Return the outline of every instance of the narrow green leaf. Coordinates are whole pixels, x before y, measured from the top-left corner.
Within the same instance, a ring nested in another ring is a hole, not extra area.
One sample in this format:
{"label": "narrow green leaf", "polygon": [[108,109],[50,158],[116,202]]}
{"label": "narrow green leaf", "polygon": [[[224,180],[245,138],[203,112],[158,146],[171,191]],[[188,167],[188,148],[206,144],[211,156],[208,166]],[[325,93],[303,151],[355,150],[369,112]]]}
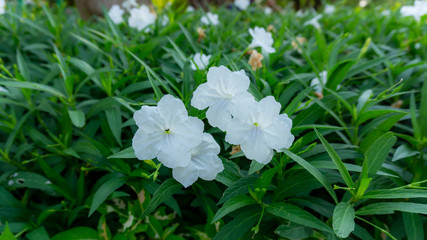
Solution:
{"label": "narrow green leaf", "polygon": [[332,147],[323,136],[319,133],[317,129],[316,128],[314,129],[318,137],[324,146],[330,157],[337,167],[344,181],[349,188],[354,189],[355,187],[354,183],[347,169],[339,156],[334,150]]}
{"label": "narrow green leaf", "polygon": [[98,232],[95,230],[91,228],[85,227],[76,227],[71,229],[70,229],[60,233],[51,238],[51,240],[83,240],[81,239],[88,240],[98,240]]}
{"label": "narrow green leaf", "polygon": [[106,115],[108,123],[108,124],[113,135],[117,142],[121,147],[122,143],[121,139],[122,127],[122,120],[120,108],[116,107],[115,107],[105,110]]}
{"label": "narrow green leaf", "polygon": [[427,214],[427,204],[416,203],[408,202],[379,202],[381,203],[376,203],[368,205],[365,206],[356,211],[356,215],[372,215],[393,214],[395,210],[396,211],[406,212],[420,214]]}
{"label": "narrow green leaf", "polygon": [[291,224],[289,225],[281,225],[274,230],[275,234],[276,234],[287,239],[295,240],[306,239],[310,237],[313,233],[313,230],[310,228],[295,224]]}
{"label": "narrow green leaf", "polygon": [[337,236],[341,238],[347,238],[350,234],[350,233],[354,231],[355,226],[355,222],[354,221],[355,215],[354,208],[347,202],[341,202],[335,207],[333,215],[333,228]]}
{"label": "narrow green leaf", "polygon": [[68,110],[69,115],[72,122],[74,126],[75,126],[79,128],[83,127],[85,124],[85,115],[83,111],[79,110]]}
{"label": "narrow green leaf", "polygon": [[221,204],[236,196],[246,194],[248,193],[250,188],[251,188],[258,178],[258,176],[251,175],[251,176],[244,177],[240,179],[233,183],[230,187],[225,190],[222,197],[218,203],[219,204]]}
{"label": "narrow green leaf", "polygon": [[125,176],[119,176],[116,174],[111,174],[109,179],[100,186],[96,191],[90,208],[89,215],[90,217],[102,203],[106,200],[109,195],[122,186],[126,183],[127,179]]}
{"label": "narrow green leaf", "polygon": [[215,223],[223,217],[232,212],[236,210],[245,206],[256,204],[255,200],[245,195],[239,195],[225,202],[223,205],[217,212],[213,218],[211,222],[211,224]]}
{"label": "narrow green leaf", "polygon": [[370,147],[366,152],[365,157],[366,164],[363,164],[362,171],[362,175],[365,171],[368,177],[373,177],[381,167],[387,157],[390,150],[396,141],[397,139],[392,132],[388,132],[376,140]]}
{"label": "narrow green leaf", "polygon": [[407,237],[408,240],[425,240],[424,234],[423,223],[423,222],[420,215],[419,214],[411,213],[404,213],[406,212],[402,213],[403,219],[404,224]]}
{"label": "narrow green leaf", "polygon": [[386,189],[382,190],[375,190],[367,192],[362,198],[363,199],[387,199],[408,198],[427,198],[427,190],[415,189]]}
{"label": "narrow green leaf", "polygon": [[421,101],[419,111],[419,118],[420,128],[422,135],[422,136],[427,138],[427,77],[424,81],[423,86],[421,92]]}
{"label": "narrow green leaf", "polygon": [[6,86],[9,87],[14,87],[28,89],[32,89],[41,91],[49,93],[60,98],[66,98],[65,95],[56,89],[49,86],[33,82],[28,82],[10,81],[6,80],[4,81],[0,81],[0,85]]}
{"label": "narrow green leaf", "polygon": [[40,227],[28,233],[26,236],[29,240],[48,240],[50,239],[49,236],[44,227]]}
{"label": "narrow green leaf", "polygon": [[174,194],[178,193],[181,189],[182,185],[173,179],[171,178],[170,178],[165,181],[156,189],[150,202],[146,209],[145,209],[139,219],[143,219],[146,216],[153,212],[159,205],[163,203],[170,198]]}
{"label": "narrow green leaf", "polygon": [[250,167],[248,173],[248,175],[251,175],[256,172],[262,169],[265,165],[257,162],[258,161],[251,161]]}
{"label": "narrow green leaf", "polygon": [[1,240],[16,240],[15,236],[14,236],[10,230],[8,223],[6,221],[6,225],[3,233],[1,234],[0,239]]}
{"label": "narrow green leaf", "polygon": [[393,156],[392,160],[393,162],[398,160],[414,156],[419,154],[419,152],[414,150],[410,148],[408,144],[404,144],[404,145],[399,146],[396,150]]}
{"label": "narrow green leaf", "polygon": [[330,183],[329,183],[324,175],[317,169],[308,162],[305,160],[286,149],[282,149],[282,151],[305,169],[312,175],[325,187],[327,191],[333,199],[335,203],[339,203],[338,202],[336,194],[332,188]]}
{"label": "narrow green leaf", "polygon": [[107,159],[118,158],[122,158],[126,159],[131,158],[136,158],[135,153],[133,147],[129,147],[108,157],[107,158]]}
{"label": "narrow green leaf", "polygon": [[261,211],[259,210],[248,210],[250,211],[245,211],[236,216],[235,218],[220,229],[213,239],[214,240],[236,240],[241,239],[241,238],[257,221],[259,217]]}
{"label": "narrow green leaf", "polygon": [[334,65],[330,71],[328,73],[328,77],[326,85],[330,90],[336,91],[339,84],[343,83],[342,82],[346,77],[347,72],[349,71],[352,66],[356,63],[354,59],[347,59],[349,60],[344,60]]}
{"label": "narrow green leaf", "polygon": [[334,232],[326,224],[308,212],[300,208],[290,204],[284,203],[272,203],[266,206],[266,211],[274,215],[298,224],[316,229],[327,232]]}

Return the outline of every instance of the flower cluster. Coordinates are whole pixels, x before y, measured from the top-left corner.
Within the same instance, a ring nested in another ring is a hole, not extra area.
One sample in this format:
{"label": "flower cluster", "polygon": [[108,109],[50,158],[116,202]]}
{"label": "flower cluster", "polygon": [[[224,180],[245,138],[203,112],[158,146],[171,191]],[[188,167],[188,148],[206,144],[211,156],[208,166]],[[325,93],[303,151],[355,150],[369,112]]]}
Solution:
{"label": "flower cluster", "polygon": [[[143,30],[148,33],[149,29],[148,26],[152,25],[156,19],[156,15],[151,12],[148,6],[144,5],[138,6],[135,0],[128,0],[122,3],[123,10],[119,5],[113,5],[110,9],[108,13],[109,16],[114,23],[117,24],[124,22],[123,18],[124,12],[125,14],[124,8],[128,11],[130,15],[128,21],[129,27],[135,28],[139,31]],[[167,18],[164,18],[162,22],[163,25],[167,24],[168,20]]]}
{"label": "flower cluster", "polygon": [[210,12],[209,11],[206,15],[201,18],[201,23],[205,25],[211,25],[215,26],[219,24],[219,18],[217,14],[214,14]]}
{"label": "flower cluster", "polygon": [[[295,137],[291,134],[292,120],[285,114],[280,114],[281,105],[271,96],[266,97],[258,102],[254,98],[248,91],[251,82],[243,70],[233,72],[223,66],[210,68],[207,74],[207,82],[202,84],[194,91],[191,105],[200,110],[208,108],[206,116],[210,124],[226,132],[225,141],[231,144],[239,145],[247,158],[265,164],[269,163],[273,157],[274,151],[290,147]],[[138,128],[132,142],[133,148],[138,159],[142,160],[156,158],[164,165],[172,169],[173,177],[187,188],[199,178],[206,180],[213,180],[224,168],[218,156],[221,149],[211,135],[203,132],[204,126],[202,121],[198,118],[189,116],[183,102],[170,95],[166,95],[161,99],[156,107],[144,106],[133,115]]]}

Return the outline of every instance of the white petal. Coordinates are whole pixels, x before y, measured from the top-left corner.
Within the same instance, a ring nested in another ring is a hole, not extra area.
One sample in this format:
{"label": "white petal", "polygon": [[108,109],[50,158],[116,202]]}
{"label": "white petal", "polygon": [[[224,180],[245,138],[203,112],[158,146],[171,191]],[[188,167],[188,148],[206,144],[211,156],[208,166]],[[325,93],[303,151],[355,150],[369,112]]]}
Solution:
{"label": "white petal", "polygon": [[211,88],[207,83],[206,83],[199,85],[197,89],[193,92],[193,97],[191,101],[191,105],[196,108],[200,110],[202,110],[208,107],[214,103],[216,101],[220,99],[219,94],[216,90]]}
{"label": "white petal", "polygon": [[229,143],[235,145],[239,145],[245,142],[245,141],[249,136],[254,127],[252,124],[245,123],[240,121],[236,119],[231,119],[226,129],[226,134],[225,141]]}
{"label": "white petal", "polygon": [[206,113],[206,116],[209,121],[209,124],[214,127],[218,127],[220,129],[224,131],[226,128],[228,124],[231,119],[231,115],[229,111],[229,107],[230,101],[225,100],[221,100],[210,106]]}
{"label": "white petal", "polygon": [[161,134],[157,132],[145,133],[140,129],[138,129],[134,136],[132,140],[132,146],[135,152],[136,157],[140,160],[148,160],[157,157],[157,155],[162,146],[162,136]]}
{"label": "white petal", "polygon": [[263,126],[269,124],[273,121],[277,119],[280,113],[281,107],[280,103],[279,103],[275,100],[273,96],[269,96],[264,98],[258,102],[257,107],[257,111],[259,115],[258,120],[259,118],[258,123],[262,125]]}
{"label": "white petal", "polygon": [[184,140],[175,134],[167,134],[163,136],[161,149],[159,151],[157,158],[162,164],[169,168],[183,167],[188,165],[190,161],[191,157],[190,151],[191,149]]}
{"label": "white petal", "polygon": [[259,116],[258,110],[257,107],[258,104],[253,97],[248,97],[247,95],[243,97],[236,98],[234,104],[233,102],[233,106],[230,107],[230,110],[234,118],[239,119],[240,121],[249,123],[253,124],[258,120]]}
{"label": "white petal", "polygon": [[173,124],[171,127],[171,132],[176,135],[177,138],[184,142],[183,147],[190,149],[195,147],[201,143],[203,139],[204,123],[199,119],[195,117],[187,117],[186,120],[178,124]]}
{"label": "white petal", "polygon": [[180,167],[174,168],[172,172],[173,176],[173,178],[179,182],[186,188],[194,183],[198,178],[198,171],[195,167],[195,166],[190,163],[188,166],[184,167]]}
{"label": "white petal", "polygon": [[146,106],[142,106],[141,109],[135,112],[133,117],[137,126],[140,127],[153,128],[164,125],[164,122],[160,116],[157,107]]}
{"label": "white petal", "polygon": [[254,160],[260,163],[265,164],[269,163],[271,160],[270,156],[272,156],[271,153],[272,149],[268,147],[264,139],[263,132],[258,129],[254,129],[254,130],[250,132],[249,136],[246,139],[244,143],[240,145],[242,150],[247,158],[253,160]]}
{"label": "white petal", "polygon": [[170,127],[172,125],[179,123],[183,121],[188,117],[188,113],[182,101],[176,98],[171,95],[165,95],[158,103],[158,109],[160,116],[164,119],[166,126]]}

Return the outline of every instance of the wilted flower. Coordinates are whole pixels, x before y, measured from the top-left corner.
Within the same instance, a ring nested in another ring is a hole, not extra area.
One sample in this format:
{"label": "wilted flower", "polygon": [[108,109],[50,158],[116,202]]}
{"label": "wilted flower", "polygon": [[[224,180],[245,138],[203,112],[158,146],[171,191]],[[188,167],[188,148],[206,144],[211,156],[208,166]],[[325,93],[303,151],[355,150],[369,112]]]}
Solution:
{"label": "wilted flower", "polygon": [[314,86],[315,88],[315,93],[320,99],[323,98],[323,87],[321,86],[325,86],[327,82],[327,71],[323,71],[319,74],[320,76],[320,81],[318,77],[315,78],[311,81],[310,86]]}
{"label": "wilted flower", "polygon": [[243,70],[234,72],[223,66],[218,67],[211,67],[208,72],[207,77],[207,82],[201,85],[194,91],[192,100],[191,101],[191,105],[200,110],[210,107],[205,114],[210,124],[223,130],[225,129],[231,117],[231,112],[236,106],[237,101],[243,101],[253,99],[253,96],[247,91],[251,82]]}
{"label": "wilted flower", "polygon": [[297,50],[300,53],[302,53],[302,49],[298,46],[301,45],[302,45],[307,41],[306,38],[302,37],[296,37],[296,39],[292,41],[291,46],[292,44],[293,49]]}
{"label": "wilted flower", "polygon": [[400,13],[404,16],[411,16],[415,18],[415,20],[420,21],[422,16],[426,14],[427,14],[427,1],[416,0],[414,3],[414,6],[404,6],[400,9]]}
{"label": "wilted flower", "polygon": [[266,30],[269,32],[275,32],[276,31],[273,25],[271,24],[269,25],[268,25]]}
{"label": "wilted flower", "polygon": [[185,187],[187,187],[194,183],[198,178],[204,179],[209,181],[215,179],[216,175],[224,170],[224,167],[221,160],[218,156],[220,152],[220,147],[218,144],[210,134],[204,133],[203,136],[203,141],[196,147],[191,150],[191,159],[188,165],[183,167],[177,167],[173,169],[173,177]]}
{"label": "wilted flower", "polygon": [[270,15],[273,11],[273,9],[267,6],[267,7],[264,8],[264,12],[266,15]]}
{"label": "wilted flower", "polygon": [[321,29],[321,26],[319,22],[318,22],[321,17],[322,19],[322,15],[320,14],[316,16],[310,20],[304,23],[304,26],[311,25],[315,27],[317,29]]}
{"label": "wilted flower", "polygon": [[258,52],[255,50],[251,50],[251,54],[248,62],[251,66],[254,71],[258,70],[257,69],[262,67],[262,65],[263,55]]}
{"label": "wilted flower", "polygon": [[191,150],[202,142],[204,125],[202,121],[195,117],[189,117],[184,105],[182,101],[170,95],[165,95],[158,103],[157,107],[144,106],[134,114],[134,120],[139,128],[135,134],[132,141],[132,146],[138,159],[143,160],[157,158],[162,164],[169,168],[184,167],[188,165],[191,160]]}
{"label": "wilted flower", "polygon": [[238,108],[235,108],[232,113],[233,117],[227,126],[225,139],[229,144],[239,145],[247,158],[265,164],[270,162],[274,153],[273,149],[279,151],[284,148],[288,148],[292,145],[294,138],[290,131],[292,126],[292,120],[285,114],[280,114],[281,105],[271,95],[258,102],[254,100],[250,101],[241,101]]}
{"label": "wilted flower", "polygon": [[123,18],[124,10],[120,8],[120,6],[115,4],[115,5],[112,6],[109,11],[108,14],[111,19],[115,24],[119,24],[123,22]]}
{"label": "wilted flower", "polygon": [[244,10],[247,9],[250,4],[250,0],[235,0],[234,3],[240,10]]}
{"label": "wilted flower", "polygon": [[128,21],[130,27],[135,28],[140,31],[144,29],[145,29],[145,32],[149,31],[149,27],[148,29],[147,27],[155,22],[156,16],[152,13],[151,13],[149,8],[145,5],[142,5],[138,8],[134,8],[130,10],[130,16]]}
{"label": "wilted flower", "polygon": [[205,38],[206,36],[205,30],[202,28],[198,27],[197,29],[198,37],[198,42],[199,42]]}
{"label": "wilted flower", "polygon": [[272,46],[274,42],[271,33],[266,31],[264,28],[258,27],[253,28],[255,29],[249,29],[249,32],[253,39],[250,45],[249,44],[249,48],[260,47],[265,50],[265,52],[269,53],[273,53],[277,51],[272,47]]}
{"label": "wilted flower", "polygon": [[129,11],[133,8],[137,7],[138,5],[136,1],[137,0],[126,0],[122,3],[122,7],[128,11]]}
{"label": "wilted flower", "polygon": [[324,13],[327,14],[333,14],[335,11],[335,7],[334,5],[326,4],[324,9]]}
{"label": "wilted flower", "polygon": [[[196,53],[193,57],[193,61],[191,63],[191,68],[194,70],[198,70],[196,69],[202,70],[206,68],[209,64],[209,62],[211,55],[205,55],[200,53]],[[197,64],[197,67],[196,66]]]}
{"label": "wilted flower", "polygon": [[214,25],[214,26],[219,24],[218,15],[216,14],[214,14],[210,12],[209,11],[206,15],[201,18],[201,20],[202,24],[209,25],[211,24]]}

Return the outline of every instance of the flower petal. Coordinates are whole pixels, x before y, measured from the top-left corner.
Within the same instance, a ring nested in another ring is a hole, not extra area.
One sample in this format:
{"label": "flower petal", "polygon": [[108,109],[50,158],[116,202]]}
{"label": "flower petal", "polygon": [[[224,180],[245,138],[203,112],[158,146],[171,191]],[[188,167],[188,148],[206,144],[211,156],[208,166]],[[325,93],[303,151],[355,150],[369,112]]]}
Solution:
{"label": "flower petal", "polygon": [[189,150],[195,147],[201,143],[203,139],[204,123],[199,119],[195,117],[187,117],[185,121],[181,122],[180,125],[176,124],[172,125],[172,131],[174,135],[182,141],[183,141],[182,148],[186,148]]}
{"label": "flower petal", "polygon": [[186,188],[194,183],[198,178],[198,171],[195,167],[195,166],[190,163],[188,166],[184,167],[178,167],[174,168],[172,172],[173,178],[179,182]]}
{"label": "flower petal", "polygon": [[143,106],[142,105],[141,109],[135,112],[133,117],[137,126],[141,128],[142,127],[150,129],[157,128],[163,128],[164,126],[164,122],[160,116],[157,107]]}
{"label": "flower petal", "polygon": [[259,125],[265,126],[269,124],[277,119],[280,113],[281,107],[280,103],[279,103],[275,100],[273,96],[269,96],[264,98],[258,102],[257,107]]}
{"label": "flower petal", "polygon": [[240,145],[242,150],[247,158],[259,162],[259,163],[266,164],[270,162],[272,154],[271,153],[272,149],[268,147],[264,139],[263,133],[259,129],[255,129],[250,132],[250,133],[248,137],[246,138],[245,142]]}
{"label": "flower petal", "polygon": [[225,141],[231,144],[236,145],[242,144],[249,136],[251,132],[254,127],[252,124],[245,123],[240,121],[234,118],[230,120],[228,126],[227,124],[226,132]]}
{"label": "flower petal", "polygon": [[190,161],[191,157],[191,153],[190,152],[191,148],[189,148],[186,142],[181,137],[174,134],[166,134],[163,136],[161,148],[159,151],[157,158],[162,164],[169,168],[183,167],[188,165]]}
{"label": "flower petal", "polygon": [[215,102],[220,99],[219,97],[219,93],[209,85],[206,83],[199,85],[195,91],[193,93],[193,97],[191,101],[191,105],[196,108],[200,110],[202,110],[210,106]]}
{"label": "flower petal", "polygon": [[161,118],[163,118],[167,127],[171,127],[172,125],[182,123],[180,122],[185,121],[188,116],[188,113],[182,101],[176,98],[171,95],[165,95],[158,103],[157,107]]}
{"label": "flower petal", "polygon": [[225,130],[229,121],[231,120],[231,115],[229,111],[229,107],[230,101],[225,100],[221,100],[210,106],[206,113],[206,116],[208,120],[210,125],[214,127],[217,127],[222,130]]}
{"label": "flower petal", "polygon": [[156,157],[159,151],[162,146],[162,135],[158,133],[154,132],[151,132],[145,133],[140,129],[138,129],[134,136],[132,140],[132,146],[135,152],[136,157],[140,160],[145,160],[152,159]]}

